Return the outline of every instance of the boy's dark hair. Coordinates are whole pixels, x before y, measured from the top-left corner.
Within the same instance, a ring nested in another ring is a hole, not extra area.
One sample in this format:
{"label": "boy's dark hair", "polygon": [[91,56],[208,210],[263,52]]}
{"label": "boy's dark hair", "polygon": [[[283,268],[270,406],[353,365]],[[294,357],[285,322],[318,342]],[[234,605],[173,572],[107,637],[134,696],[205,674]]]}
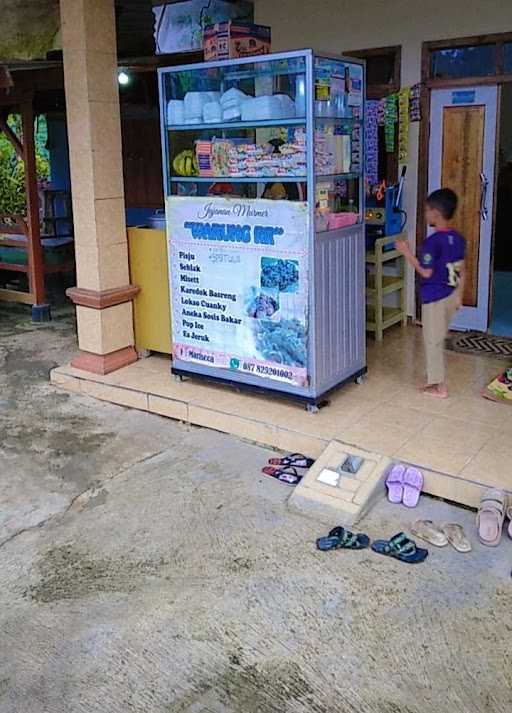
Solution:
{"label": "boy's dark hair", "polygon": [[442,188],[431,193],[427,199],[427,205],[432,209],[438,210],[441,215],[447,220],[450,220],[454,215],[456,211],[458,203],[458,199],[457,195],[453,190],[446,188]]}

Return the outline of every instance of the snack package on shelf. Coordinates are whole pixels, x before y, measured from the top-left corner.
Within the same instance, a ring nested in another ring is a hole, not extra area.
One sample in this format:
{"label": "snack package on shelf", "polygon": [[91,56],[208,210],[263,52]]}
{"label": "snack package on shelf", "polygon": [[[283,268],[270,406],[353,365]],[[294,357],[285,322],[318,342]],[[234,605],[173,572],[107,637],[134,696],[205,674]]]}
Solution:
{"label": "snack package on shelf", "polygon": [[330,175],[335,173],[336,169],[336,163],[335,150],[334,135],[332,127],[326,126],[315,129],[315,169],[318,175]]}
{"label": "snack package on shelf", "polygon": [[212,144],[212,162],[213,172],[215,176],[229,176],[229,163],[230,159],[229,152],[233,144],[231,141],[224,139],[213,139]]}
{"label": "snack package on shelf", "polygon": [[196,141],[195,145],[196,159],[199,175],[205,177],[213,177],[214,173],[213,171],[212,154],[212,141]]}
{"label": "snack package on shelf", "polygon": [[305,176],[306,168],[305,131],[301,128],[289,134],[289,141],[281,145],[278,152],[274,152],[274,147],[269,143],[257,144],[225,139],[214,139],[212,143],[212,167],[215,176],[238,178]]}
{"label": "snack package on shelf", "polygon": [[318,175],[328,175],[349,173],[351,169],[352,157],[352,143],[350,135],[344,132],[343,128],[339,126],[326,125],[315,129],[315,169]]}

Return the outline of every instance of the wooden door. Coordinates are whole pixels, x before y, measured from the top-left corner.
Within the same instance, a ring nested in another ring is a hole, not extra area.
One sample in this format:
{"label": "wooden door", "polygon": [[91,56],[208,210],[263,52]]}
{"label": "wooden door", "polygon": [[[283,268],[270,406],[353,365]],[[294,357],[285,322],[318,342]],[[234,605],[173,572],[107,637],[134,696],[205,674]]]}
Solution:
{"label": "wooden door", "polygon": [[459,106],[445,107],[443,114],[443,139],[441,185],[451,187],[459,196],[459,205],[455,221],[455,228],[466,238],[466,278],[463,304],[474,308],[477,304],[479,251],[480,245],[480,218],[481,185],[480,176],[482,168],[485,116],[485,106]]}
{"label": "wooden door", "polygon": [[497,87],[472,87],[459,90],[437,90],[432,93],[430,154],[429,163],[429,192],[441,187],[452,188],[458,194],[459,206],[453,223],[465,238],[467,246],[466,261],[466,281],[463,302],[464,306],[454,320],[453,328],[486,331],[488,324],[491,243],[492,244],[492,216],[496,131]]}

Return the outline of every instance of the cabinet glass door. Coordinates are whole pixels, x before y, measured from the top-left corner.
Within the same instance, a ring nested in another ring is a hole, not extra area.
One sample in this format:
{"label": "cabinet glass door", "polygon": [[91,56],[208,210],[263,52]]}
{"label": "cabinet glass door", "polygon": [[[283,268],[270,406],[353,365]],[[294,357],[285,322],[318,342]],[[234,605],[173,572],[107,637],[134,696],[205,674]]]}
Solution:
{"label": "cabinet glass door", "polygon": [[321,232],[349,227],[362,221],[362,146],[361,142],[363,99],[363,69],[361,65],[323,57],[315,57],[314,68],[314,107],[315,211],[316,231]]}
{"label": "cabinet glass door", "polygon": [[[162,74],[162,95],[165,126],[164,137],[168,163],[167,195],[234,195],[253,199],[273,190],[273,183],[288,184],[305,183],[307,171],[306,148],[306,59],[304,55],[278,59],[239,63],[225,62],[197,69],[190,67]],[[284,191],[291,194],[274,196],[302,200],[304,191],[292,185],[285,185]]]}

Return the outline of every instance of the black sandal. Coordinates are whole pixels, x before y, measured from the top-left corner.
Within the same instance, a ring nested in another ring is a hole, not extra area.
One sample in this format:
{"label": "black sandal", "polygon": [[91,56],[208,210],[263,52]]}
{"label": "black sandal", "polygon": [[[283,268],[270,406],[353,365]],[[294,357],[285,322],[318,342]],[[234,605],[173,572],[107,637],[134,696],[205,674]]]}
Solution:
{"label": "black sandal", "polygon": [[297,470],[293,467],[281,468],[270,467],[266,467],[261,470],[264,474],[277,479],[278,480],[289,485],[298,485],[302,479],[302,476],[298,474]]}
{"label": "black sandal", "polygon": [[394,536],[389,541],[383,540],[378,540],[373,543],[371,547],[374,552],[384,555],[392,557],[406,563],[421,563],[428,557],[428,550],[417,547],[415,542],[407,537],[405,533],[401,532]]}
{"label": "black sandal", "polygon": [[294,453],[282,458],[273,458],[269,459],[269,464],[273,466],[291,466],[291,467],[308,469],[314,464],[314,460],[303,455],[299,453]]}

